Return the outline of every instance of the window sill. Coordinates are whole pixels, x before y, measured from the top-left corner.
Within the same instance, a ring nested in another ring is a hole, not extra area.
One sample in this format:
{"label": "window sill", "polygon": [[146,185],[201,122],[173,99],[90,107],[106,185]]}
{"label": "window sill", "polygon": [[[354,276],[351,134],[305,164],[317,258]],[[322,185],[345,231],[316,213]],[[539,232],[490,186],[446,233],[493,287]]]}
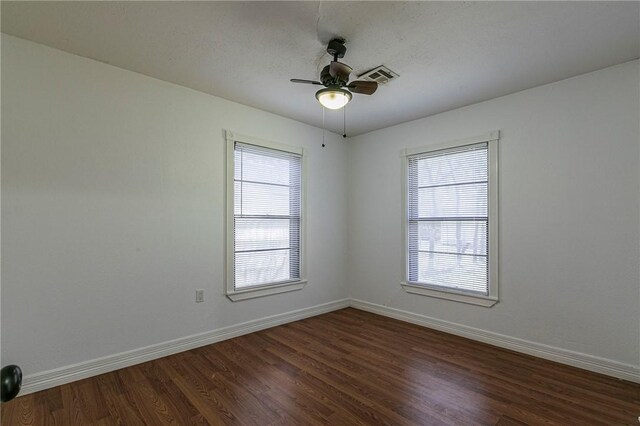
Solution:
{"label": "window sill", "polygon": [[307,284],[307,280],[301,280],[299,281],[289,282],[281,284],[277,284],[269,286],[265,286],[250,288],[234,291],[228,291],[226,295],[231,301],[239,301],[256,298],[277,294],[300,290]]}
{"label": "window sill", "polygon": [[467,294],[437,290],[423,286],[402,282],[401,285],[406,292],[431,297],[454,301],[470,304],[486,307],[493,307],[498,301],[497,297],[487,296],[479,296]]}

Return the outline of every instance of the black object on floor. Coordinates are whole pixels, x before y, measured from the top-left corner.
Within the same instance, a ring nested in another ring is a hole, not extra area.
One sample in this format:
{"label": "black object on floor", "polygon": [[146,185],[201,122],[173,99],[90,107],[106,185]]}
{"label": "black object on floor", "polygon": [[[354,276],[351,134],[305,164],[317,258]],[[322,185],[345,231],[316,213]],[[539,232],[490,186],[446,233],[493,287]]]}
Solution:
{"label": "black object on floor", "polygon": [[17,396],[20,390],[22,381],[22,372],[19,366],[15,365],[10,365],[3,367],[0,371],[0,398],[3,403],[11,400]]}

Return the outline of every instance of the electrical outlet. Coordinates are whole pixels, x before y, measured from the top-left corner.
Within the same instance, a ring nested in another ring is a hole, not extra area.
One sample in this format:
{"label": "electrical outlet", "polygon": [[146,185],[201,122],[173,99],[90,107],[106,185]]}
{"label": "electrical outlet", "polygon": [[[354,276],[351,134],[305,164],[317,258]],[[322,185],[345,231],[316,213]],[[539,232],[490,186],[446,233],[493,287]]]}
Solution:
{"label": "electrical outlet", "polygon": [[196,290],[196,303],[204,302],[204,291],[203,289],[200,289]]}

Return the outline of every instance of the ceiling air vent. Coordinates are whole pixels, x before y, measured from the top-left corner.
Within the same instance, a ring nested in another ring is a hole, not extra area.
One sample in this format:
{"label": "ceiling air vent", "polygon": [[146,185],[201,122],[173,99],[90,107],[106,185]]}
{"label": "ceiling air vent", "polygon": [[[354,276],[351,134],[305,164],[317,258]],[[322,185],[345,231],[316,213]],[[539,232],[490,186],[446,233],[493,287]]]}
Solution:
{"label": "ceiling air vent", "polygon": [[357,77],[370,81],[376,81],[379,85],[384,85],[395,79],[396,79],[400,76],[391,70],[384,66],[379,66]]}

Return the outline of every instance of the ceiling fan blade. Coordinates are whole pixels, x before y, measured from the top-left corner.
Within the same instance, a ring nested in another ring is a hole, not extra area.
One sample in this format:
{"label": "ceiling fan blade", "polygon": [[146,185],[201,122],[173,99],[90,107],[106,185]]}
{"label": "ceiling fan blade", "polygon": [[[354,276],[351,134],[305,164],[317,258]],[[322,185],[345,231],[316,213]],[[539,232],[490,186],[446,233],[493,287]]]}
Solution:
{"label": "ceiling fan blade", "polygon": [[357,80],[350,83],[347,87],[351,92],[356,93],[368,95],[372,95],[376,91],[378,87],[378,83],[374,81]]}
{"label": "ceiling fan blade", "polygon": [[330,65],[329,72],[332,77],[337,77],[341,80],[347,82],[352,71],[352,68],[346,64],[335,61],[332,61]]}
{"label": "ceiling fan blade", "polygon": [[296,83],[310,84],[317,85],[323,85],[321,82],[309,80],[299,79],[290,79],[291,82]]}

